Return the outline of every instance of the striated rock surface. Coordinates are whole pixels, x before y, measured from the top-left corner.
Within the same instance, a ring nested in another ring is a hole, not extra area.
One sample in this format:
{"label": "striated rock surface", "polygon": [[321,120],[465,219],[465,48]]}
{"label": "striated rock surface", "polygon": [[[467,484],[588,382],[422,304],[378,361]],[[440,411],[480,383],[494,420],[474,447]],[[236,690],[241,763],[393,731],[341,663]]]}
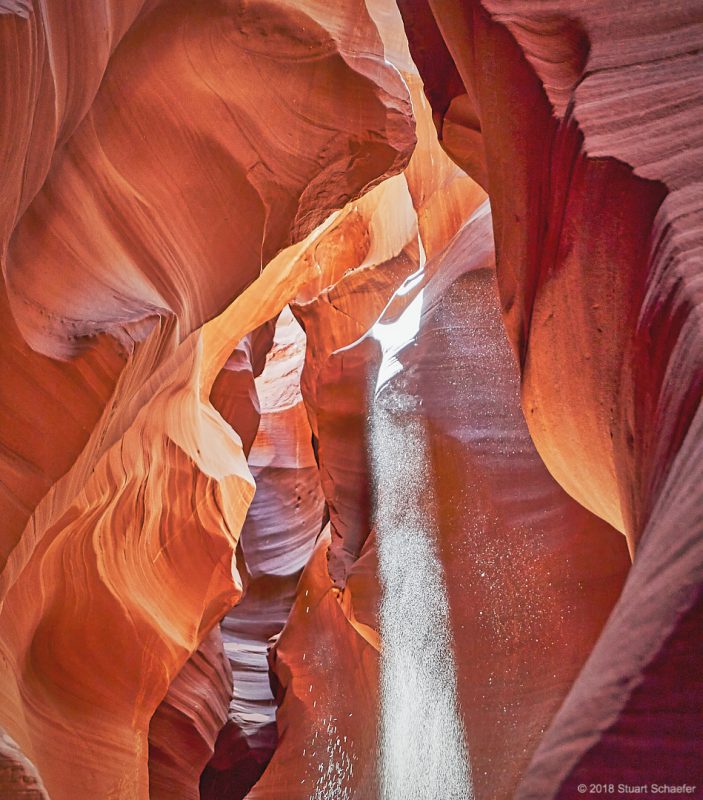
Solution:
{"label": "striated rock surface", "polygon": [[[134,4],[70,10],[57,2],[39,5],[25,16],[0,15],[3,109],[0,164],[11,164],[1,195],[2,264],[7,287],[2,341],[4,427],[2,431],[3,511],[0,634],[0,721],[36,766],[53,800],[81,797],[147,797],[148,722],[186,661],[241,592],[232,554],[254,489],[239,438],[207,401],[213,382],[238,341],[278,312],[309,277],[278,251],[312,231],[334,209],[405,165],[414,141],[407,93],[396,72],[384,62],[381,40],[361,3],[325,9],[313,4]],[[314,116],[302,115],[287,102],[314,86],[333,87],[328,94],[318,90]],[[195,330],[225,308],[201,335]]]}
{"label": "striated rock surface", "polygon": [[404,279],[417,270],[423,260],[443,248],[474,209],[485,199],[485,192],[449,160],[439,146],[417,71],[409,56],[400,16],[394,3],[376,0],[368,5],[384,41],[386,56],[401,72],[410,89],[417,126],[417,146],[403,175],[391,178],[353,205],[304,257],[314,259],[321,277],[305,286],[291,307],[308,334],[308,346],[302,380],[302,390],[311,424],[317,438],[321,480],[330,513],[331,528],[330,573],[340,589],[344,587],[346,572],[359,555],[370,528],[370,489],[367,448],[368,422],[367,418],[368,370],[367,357],[345,349],[369,330]]}
{"label": "striated rock surface", "polygon": [[[511,798],[542,734],[551,721],[590,652],[620,592],[630,564],[625,542],[617,532],[573,501],[549,475],[531,441],[520,409],[518,376],[495,302],[490,214],[484,209],[465,225],[412,291],[415,296],[395,325],[412,323],[413,303],[421,302],[415,339],[396,356],[404,368],[379,389],[374,422],[375,473],[379,488],[376,525],[384,597],[380,613],[386,660],[384,691],[388,727],[398,723],[399,681],[408,644],[422,634],[423,604],[416,609],[402,597],[402,587],[412,580],[422,592],[421,545],[408,546],[403,536],[425,537],[440,574],[429,572],[433,582],[424,589],[428,598],[445,592],[454,652],[457,707],[463,725],[474,798]],[[422,478],[407,479],[393,473],[389,451],[402,463],[418,464]],[[410,657],[419,685],[434,650]],[[431,617],[431,599],[425,600],[426,614]],[[415,714],[425,712],[418,702]]]}
{"label": "striated rock surface", "polygon": [[699,676],[703,620],[703,502],[695,479],[702,469],[701,242],[703,20],[691,0],[629,8],[567,0],[398,0],[351,0],[77,1],[0,0],[0,313],[0,795],[15,798],[390,800],[544,800],[574,797],[578,783],[703,783],[703,684]]}
{"label": "striated rock surface", "polygon": [[[42,189],[17,223],[7,251],[5,270],[18,323],[29,343],[54,355],[75,352],[72,340],[154,315],[176,314],[183,337],[220,310],[254,279],[281,247],[301,238],[334,211],[385,173],[399,170],[413,142],[404,88],[396,74],[379,59],[381,43],[361,1],[321,11],[315,4],[282,2],[273,6],[220,2],[206,7],[154,3],[142,13],[115,50],[92,104],[64,146],[57,151]],[[318,94],[314,122],[304,121],[286,98],[299,96],[322,78],[336,86],[333,102]],[[37,276],[61,261],[62,281],[37,281]],[[116,124],[114,107],[128,107],[133,124]],[[157,94],[143,79],[146,68],[161,76]],[[237,251],[238,269],[230,269],[233,251]],[[271,119],[284,136],[273,136]],[[246,217],[246,228],[232,223]],[[110,208],[99,200],[110,197]]]}
{"label": "striated rock surface", "polygon": [[256,380],[263,371],[268,353],[272,347],[276,320],[270,320],[246,335],[235,347],[214,381],[210,394],[211,403],[232,427],[240,437],[244,454],[248,457],[259,428],[261,412],[259,399],[256,389]]}
{"label": "striated rock surface", "polygon": [[[404,175],[391,179],[370,193],[334,228],[320,242],[314,255],[329,283],[317,296],[311,297],[314,286],[306,285],[292,308],[309,336],[301,387],[312,428],[316,435],[321,484],[330,513],[332,545],[330,571],[342,589],[348,564],[357,557],[369,530],[370,493],[366,449],[367,378],[364,364],[345,356],[342,377],[336,353],[364,334],[402,280],[415,269],[419,259],[417,220]],[[362,232],[367,249],[357,257],[362,261],[356,268],[344,246],[345,228],[352,225]],[[339,276],[340,267],[347,267]]]}
{"label": "striated rock surface", "polygon": [[248,800],[281,798],[321,800],[326,797],[367,798],[378,796],[376,719],[378,712],[378,646],[357,633],[341,600],[340,593],[333,585],[327,569],[330,538],[327,528],[302,575],[289,619],[273,651],[272,665],[279,687],[277,720],[279,744],[269,765],[262,777],[247,796]]}
{"label": "striated rock surface", "polygon": [[170,685],[166,696],[152,717],[149,726],[149,800],[177,798],[181,800],[199,800],[198,784],[201,772],[212,755],[219,730],[225,724],[232,691],[232,674],[225,655],[219,630],[216,626],[210,631]]}
{"label": "striated rock surface", "polygon": [[[200,775],[213,754],[215,742],[221,729],[227,721],[227,713],[232,696],[232,671],[225,655],[219,627],[215,627],[207,635],[198,649],[183,667],[152,717],[149,728],[149,798],[199,798]],[[264,369],[266,354],[273,344],[275,324],[270,320],[248,334],[237,344],[214,383],[210,395],[211,402],[241,438],[243,453],[248,456],[259,426],[260,408],[255,381]]]}
{"label": "striated rock surface", "polygon": [[703,381],[700,269],[701,230],[701,92],[703,25],[695,3],[654,4],[636,14],[608,3],[534,2],[406,2],[400,2],[413,55],[422,73],[445,150],[490,191],[498,259],[497,274],[505,324],[521,368],[522,403],[530,432],[549,470],[571,495],[626,534],[634,561],[625,590],[598,644],[537,753],[518,796],[524,798],[572,797],[577,783],[703,782],[701,742],[700,615],[703,574],[703,500],[694,479],[703,461],[700,400]]}
{"label": "striated rock surface", "polygon": [[226,725],[219,736],[215,754],[202,777],[200,796],[204,799],[243,798],[264,770],[276,747],[276,705],[269,681],[268,649],[283,628],[294,600],[298,580],[323,525],[324,502],[312,446],[312,436],[300,392],[300,381],[306,342],[303,332],[287,307],[279,317],[265,367],[256,381],[256,391],[261,405],[261,423],[248,460],[257,488],[240,535],[239,568],[245,583],[244,596],[222,621],[222,634],[233,677],[234,691]]}

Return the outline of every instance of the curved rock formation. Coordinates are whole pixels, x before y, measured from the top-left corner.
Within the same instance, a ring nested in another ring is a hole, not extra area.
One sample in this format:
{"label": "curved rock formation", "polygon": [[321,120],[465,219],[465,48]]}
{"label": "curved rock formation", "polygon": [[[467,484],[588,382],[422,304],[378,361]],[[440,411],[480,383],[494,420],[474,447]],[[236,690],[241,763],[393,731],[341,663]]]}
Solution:
{"label": "curved rock formation", "polygon": [[219,735],[215,754],[202,777],[200,797],[204,800],[242,799],[261,774],[276,747],[276,706],[269,682],[268,648],[281,632],[292,606],[299,578],[322,527],[324,506],[317,467],[312,448],[312,437],[300,392],[300,379],[305,351],[305,336],[288,309],[284,309],[278,320],[272,347],[256,387],[261,406],[261,424],[248,460],[257,489],[240,534],[239,569],[245,584],[244,596],[222,621],[222,633],[234,680],[234,695],[230,704],[227,724]]}
{"label": "curved rock formation", "polygon": [[225,655],[219,630],[215,627],[210,631],[170,685],[166,696],[152,717],[149,726],[149,800],[167,800],[171,798],[182,800],[200,800],[198,786],[201,773],[213,753],[217,736],[227,718],[227,711],[232,692],[232,674]]}
{"label": "curved rock formation", "polygon": [[302,576],[290,617],[273,652],[272,667],[281,686],[277,718],[279,745],[264,775],[247,796],[249,800],[281,797],[321,800],[326,797],[365,798],[378,796],[376,765],[377,736],[374,722],[378,712],[378,647],[355,633],[327,570],[327,552],[331,539],[325,530]]}
{"label": "curved rock formation", "polygon": [[[520,411],[517,374],[496,306],[490,216],[484,209],[467,221],[447,247],[404,283],[365,338],[332,353],[318,379],[318,398],[330,391],[339,422],[337,436],[357,419],[354,435],[364,430],[373,477],[375,537],[366,532],[347,553],[345,574],[332,572],[338,562],[331,558],[328,573],[318,556],[308,584],[299,588],[296,608],[305,603],[306,614],[292,615],[277,646],[274,667],[283,692],[278,728],[285,736],[253,797],[309,797],[311,779],[321,798],[333,789],[336,773],[319,758],[323,774],[299,755],[315,741],[315,754],[336,752],[337,765],[361,753],[343,782],[348,798],[375,796],[379,791],[411,798],[436,796],[467,797],[469,779],[476,798],[511,797],[540,739],[579,672],[620,592],[630,562],[625,542],[618,533],[571,500],[547,473],[533,446]],[[289,642],[303,642],[310,627],[344,665],[347,651],[383,645],[380,661],[373,656],[373,670],[380,670],[381,701],[356,695],[368,691],[352,665],[343,667],[332,683],[342,697],[355,696],[366,714],[379,715],[379,741],[371,729],[349,731],[343,718],[344,747],[336,741],[338,730],[323,732],[313,726],[315,703],[327,703],[324,687],[332,661],[305,663]],[[438,749],[449,753],[454,746],[468,767],[452,788],[451,761],[434,761],[423,731],[428,725]],[[452,719],[437,716],[446,679],[448,705],[454,704],[459,740],[443,740]],[[454,657],[443,673],[437,647],[443,636]],[[334,442],[335,432],[324,429],[319,417],[321,454],[325,435]],[[378,774],[369,754],[379,752]],[[353,435],[347,434],[343,446],[348,454]],[[323,611],[337,595],[337,609]],[[386,333],[405,335],[393,344]],[[403,763],[395,767],[392,761],[400,752]],[[344,544],[356,541],[346,529]],[[435,603],[447,605],[439,617]],[[441,776],[432,771],[442,764]]]}
{"label": "curved rock formation", "polygon": [[[545,469],[531,441],[519,406],[518,377],[495,302],[490,214],[485,213],[468,222],[434,264],[426,264],[427,279],[416,285],[423,302],[415,341],[397,355],[404,368],[381,389],[377,402],[381,435],[375,441],[378,479],[392,484],[396,493],[404,490],[383,473],[390,461],[386,453],[401,448],[395,459],[412,460],[412,450],[422,449],[426,454],[420,508],[426,509],[425,536],[436,539],[436,556],[443,572],[455,653],[457,702],[464,726],[475,798],[511,797],[532,753],[590,652],[620,592],[630,562],[623,538],[567,496]],[[385,591],[381,615],[381,633],[403,613],[413,613],[396,597],[398,582],[418,568],[405,565],[396,530],[409,523],[413,486],[395,511],[380,489],[376,538],[387,553],[380,559]],[[398,678],[389,655],[388,673],[394,681]]]}
{"label": "curved rock formation", "polygon": [[703,22],[693,0],[621,8],[603,0],[398,0],[269,0],[0,1],[0,261],[3,277],[0,318],[0,796],[60,800],[231,799],[542,800],[576,797],[579,784],[703,783],[703,684],[699,677],[703,620],[703,501],[695,480],[703,462],[700,400],[703,378],[700,290]]}
{"label": "curved rock formation", "polygon": [[261,413],[259,398],[256,389],[256,380],[264,369],[267,355],[272,346],[275,328],[275,320],[270,320],[246,335],[235,347],[213,383],[210,393],[210,401],[220,414],[232,427],[241,439],[244,453],[248,458],[259,428]]}
{"label": "curved rock formation", "polygon": [[485,197],[485,193],[447,158],[439,147],[416,68],[410,59],[399,13],[392,2],[376,0],[369,6],[384,42],[387,58],[398,67],[410,89],[417,126],[417,146],[403,175],[390,178],[346,210],[346,214],[303,257],[313,259],[321,276],[304,287],[291,307],[308,334],[308,346],[301,387],[317,443],[322,485],[330,512],[331,528],[330,573],[340,589],[344,587],[347,570],[358,557],[370,530],[370,487],[367,458],[367,384],[372,378],[365,359],[343,349],[367,333],[404,279],[416,270],[422,261],[440,251]]}
{"label": "curved rock formation", "polygon": [[[308,345],[301,387],[313,430],[316,435],[321,484],[330,513],[332,545],[330,570],[341,589],[349,563],[357,557],[370,528],[370,491],[366,454],[367,378],[365,364],[350,356],[345,362],[342,375],[333,354],[353,342],[365,333],[404,277],[415,269],[419,259],[417,220],[405,178],[400,176],[391,179],[365,197],[340,224],[323,237],[315,250],[315,258],[329,284],[318,296],[310,297],[314,287],[307,285],[292,308],[308,334]],[[367,249],[356,255],[360,262],[357,266],[344,246],[346,229],[353,225]],[[342,275],[336,274],[341,267],[347,267]]]}
{"label": "curved rock formation", "polygon": [[[297,276],[287,257],[265,264],[291,241],[303,238],[334,209],[405,165],[414,141],[407,93],[396,72],[384,62],[381,42],[361,2],[323,10],[313,3],[242,4],[223,1],[206,7],[158,2],[69,15],[61,2],[45,4],[25,17],[1,15],[3,94],[17,128],[3,127],[0,153],[13,169],[2,191],[2,260],[12,315],[3,316],[3,391],[11,408],[3,435],[4,499],[10,509],[3,532],[4,570],[0,579],[1,721],[38,768],[52,798],[147,796],[147,732],[150,718],[181,667],[240,592],[232,554],[253,489],[239,439],[207,401],[212,383],[237,341],[280,310],[308,275]],[[286,101],[314,85],[335,87],[329,97],[319,92],[315,119],[302,115]],[[22,432],[55,403],[44,424],[61,432],[38,440]],[[190,333],[229,306],[203,335]],[[76,406],[67,415],[56,391]],[[247,306],[262,293],[266,301]]]}
{"label": "curved rock formation", "polygon": [[700,399],[703,382],[699,261],[701,229],[701,90],[703,26],[694,3],[655,5],[634,15],[609,3],[453,2],[401,3],[412,51],[425,82],[442,142],[449,153],[490,191],[498,258],[498,280],[505,323],[522,371],[522,404],[532,436],[549,469],[570,494],[626,534],[635,562],[622,598],[589,661],[536,756],[519,795],[525,798],[571,797],[578,783],[703,782],[699,708],[703,690],[699,677],[703,523],[700,491],[690,483],[702,464]]}
{"label": "curved rock formation", "polygon": [[[151,718],[149,729],[149,798],[199,798],[200,775],[213,754],[216,739],[227,718],[227,713],[232,697],[232,671],[225,655],[219,627],[211,630],[171,684],[165,697]],[[241,438],[244,455],[248,456],[259,426],[260,408],[254,380],[264,369],[267,354],[273,343],[275,324],[270,320],[246,336],[236,346],[216,380],[210,394],[210,401]]]}
{"label": "curved rock formation", "polygon": [[7,734],[3,732],[0,736],[0,796],[20,800],[48,800],[49,796],[35,767],[22,752],[15,741]]}

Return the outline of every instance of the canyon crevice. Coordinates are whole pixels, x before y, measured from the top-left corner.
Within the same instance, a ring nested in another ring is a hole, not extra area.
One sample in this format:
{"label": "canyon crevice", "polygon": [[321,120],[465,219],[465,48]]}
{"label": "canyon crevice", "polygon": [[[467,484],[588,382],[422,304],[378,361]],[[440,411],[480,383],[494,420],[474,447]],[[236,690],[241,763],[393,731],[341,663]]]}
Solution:
{"label": "canyon crevice", "polygon": [[703,794],[703,684],[698,666],[703,638],[703,320],[702,316],[703,16],[695,2],[628,4],[563,0],[214,0],[0,1],[0,228],[3,281],[0,347],[0,797],[10,800],[544,800],[579,797],[583,785],[687,784]]}

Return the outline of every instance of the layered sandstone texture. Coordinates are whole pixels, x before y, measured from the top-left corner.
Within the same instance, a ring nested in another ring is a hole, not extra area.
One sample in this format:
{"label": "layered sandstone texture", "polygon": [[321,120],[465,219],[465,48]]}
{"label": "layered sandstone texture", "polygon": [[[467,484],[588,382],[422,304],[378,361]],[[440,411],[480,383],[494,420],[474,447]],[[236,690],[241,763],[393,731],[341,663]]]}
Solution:
{"label": "layered sandstone texture", "polygon": [[703,685],[700,678],[703,600],[702,418],[701,214],[703,18],[692,2],[652,3],[634,11],[600,0],[585,5],[567,0],[220,0],[199,4],[183,0],[0,0],[0,231],[3,280],[0,343],[0,797],[48,800],[431,800],[572,799],[578,783],[703,783]]}
{"label": "layered sandstone texture", "polygon": [[[18,768],[31,777],[35,769],[52,799],[148,797],[149,721],[175,679],[190,680],[182,667],[242,592],[234,551],[254,487],[239,436],[208,401],[214,380],[244,337],[275,316],[311,275],[284,248],[307,237],[333,211],[406,165],[414,144],[414,126],[407,87],[385,59],[382,41],[363,3],[174,3],[4,3],[0,17],[0,91],[2,96],[0,230],[4,282],[2,324],[2,553],[0,585],[0,723],[25,755]],[[198,753],[209,746],[221,703],[212,684],[204,703],[183,710],[176,687],[166,705],[196,732]],[[151,748],[172,761],[154,770],[193,768],[162,747]]]}
{"label": "layered sandstone texture", "polygon": [[703,384],[703,329],[700,268],[701,238],[703,23],[698,3],[650,4],[636,11],[611,3],[535,2],[400,0],[411,51],[426,85],[440,139],[447,153],[489,191],[494,217],[498,282],[505,325],[520,366],[522,406],[533,440],[551,473],[573,497],[625,533],[634,561],[625,590],[586,666],[540,746],[518,794],[522,798],[572,797],[578,783],[670,783],[674,778],[700,785],[703,780],[701,649],[703,554],[703,500],[698,479],[703,463],[701,392]]}
{"label": "layered sandstone texture", "polygon": [[243,597],[221,622],[222,637],[232,673],[234,687],[227,722],[220,733],[214,755],[200,782],[202,800],[224,800],[244,797],[266,767],[277,745],[276,706],[269,676],[268,649],[278,637],[290,613],[300,575],[324,526],[325,507],[312,442],[312,435],[299,387],[306,345],[305,335],[287,307],[278,318],[272,345],[262,372],[254,383],[260,407],[260,425],[247,460],[257,487],[240,535],[239,569],[245,584]]}
{"label": "layered sandstone texture", "polygon": [[[273,652],[272,665],[280,689],[279,746],[251,798],[326,797],[325,791],[346,791],[348,797],[511,797],[536,747],[591,650],[621,590],[630,562],[624,537],[571,499],[548,473],[532,444],[520,409],[518,374],[497,308],[490,216],[486,205],[472,213],[436,258],[425,261],[404,281],[363,337],[332,352],[317,375],[314,407],[317,411],[320,465],[341,463],[338,449],[355,468],[351,475],[334,468],[322,484],[330,503],[330,523],[338,538],[322,540],[300,583],[291,615]],[[341,521],[333,501],[352,480],[376,494],[365,515]],[[305,320],[309,349],[320,324],[330,330],[330,317],[309,303]],[[333,288],[343,297],[355,274],[351,272]],[[426,731],[433,731],[434,749],[427,746]],[[336,401],[323,406],[327,394]]]}
{"label": "layered sandstone texture", "polygon": [[[308,348],[301,386],[316,437],[322,484],[330,511],[330,540],[322,539],[298,587],[295,605],[270,660],[279,689],[279,745],[267,770],[251,792],[252,798],[364,797],[509,797],[589,653],[621,589],[630,563],[624,537],[569,498],[549,475],[532,445],[519,405],[518,375],[501,322],[493,274],[491,218],[474,183],[463,182],[465,206],[442,239],[437,226],[421,226],[428,199],[451,198],[441,180],[434,191],[428,177],[444,173],[460,180],[427,127],[429,112],[417,97],[418,146],[401,185],[396,177],[364,198],[375,203],[370,252],[380,230],[396,237],[403,260],[368,256],[354,269],[351,221],[342,221],[319,239],[313,254],[330,285],[316,296],[308,285],[292,308],[306,329]],[[445,645],[456,655],[445,660]],[[428,748],[427,730],[436,741]]]}

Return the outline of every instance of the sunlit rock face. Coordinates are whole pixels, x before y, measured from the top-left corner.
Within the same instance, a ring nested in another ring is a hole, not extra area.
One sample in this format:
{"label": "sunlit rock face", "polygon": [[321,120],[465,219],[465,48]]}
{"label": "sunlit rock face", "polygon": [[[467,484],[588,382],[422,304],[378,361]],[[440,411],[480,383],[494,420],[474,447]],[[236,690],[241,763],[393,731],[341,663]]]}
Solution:
{"label": "sunlit rock face", "polygon": [[[310,276],[288,256],[272,258],[289,244],[305,238],[331,212],[406,164],[415,141],[407,87],[384,58],[381,40],[362,2],[326,8],[313,4],[100,3],[86,7],[56,2],[12,7],[0,16],[3,124],[0,130],[2,263],[5,280],[2,322],[2,575],[0,579],[0,721],[38,771],[52,800],[92,797],[146,798],[149,720],[186,661],[242,592],[232,556],[254,488],[239,436],[208,402],[211,386],[238,341],[278,313]],[[305,115],[289,101],[325,85],[307,101]],[[203,322],[228,309],[200,332]]]}
{"label": "sunlit rock face", "polygon": [[[227,713],[232,697],[232,670],[225,654],[219,627],[213,627],[170,685],[167,693],[152,717],[149,726],[149,798],[198,798],[201,773],[212,756],[216,740],[227,719]],[[275,320],[270,320],[245,336],[235,347],[214,383],[210,395],[211,402],[241,438],[243,452],[248,457],[260,424],[260,403],[256,388],[256,379],[264,369],[267,354],[273,344]]]}
{"label": "sunlit rock face", "polygon": [[549,470],[571,495],[626,534],[635,562],[621,599],[591,657],[537,753],[518,795],[525,798],[573,797],[578,783],[669,783],[674,779],[700,785],[703,780],[700,661],[703,505],[697,481],[703,459],[700,400],[703,381],[700,274],[701,226],[701,93],[703,28],[694,3],[656,4],[636,14],[608,3],[400,2],[411,49],[423,77],[445,151],[490,191],[497,251],[497,276],[505,325],[520,365],[522,405],[531,434]]}
{"label": "sunlit rock face", "polygon": [[373,629],[366,631],[353,621],[349,595],[338,591],[331,581],[327,567],[327,555],[330,539],[326,529],[303,573],[290,616],[272,655],[272,665],[279,688],[278,699],[280,704],[277,717],[279,744],[267,769],[248,795],[251,800],[266,798],[354,798],[377,797],[379,789],[376,765],[377,743],[376,721],[378,710],[378,639]]}
{"label": "sunlit rock face", "polygon": [[256,437],[261,419],[261,408],[256,386],[256,380],[261,374],[265,366],[267,355],[272,347],[276,321],[275,319],[266,322],[248,334],[235,346],[215,380],[210,391],[210,401],[226,422],[230,424],[241,439],[244,454],[248,457]]}
{"label": "sunlit rock face", "polygon": [[[423,618],[418,609],[416,622],[404,623],[413,614],[411,598],[399,597],[405,572],[411,577],[418,568],[405,563],[403,539],[397,535],[398,517],[414,532],[418,517],[432,549],[448,606],[449,638],[455,651],[457,704],[463,723],[475,798],[511,797],[533,751],[587,657],[621,589],[630,562],[623,536],[570,499],[546,471],[531,441],[519,405],[518,375],[494,300],[495,294],[490,217],[486,209],[469,221],[435,262],[425,265],[426,277],[412,289],[405,314],[412,313],[412,303],[421,297],[416,337],[397,356],[403,368],[380,389],[376,402],[380,432],[374,442],[380,469],[392,474],[388,453],[407,445],[406,461],[421,447],[425,454],[415,488],[422,515],[411,516],[412,502],[395,483],[394,499],[379,497],[377,532],[389,620],[381,612],[381,633],[387,623],[400,645]],[[387,684],[396,687],[403,667],[395,659]],[[387,520],[385,538],[380,524],[395,502],[397,507]],[[401,705],[403,695],[392,687],[394,702]],[[420,657],[417,670],[429,669]],[[382,556],[386,536],[388,552]]]}
{"label": "sunlit rock face", "polygon": [[370,343],[350,351],[346,348],[368,332],[405,278],[416,271],[422,260],[442,249],[485,196],[483,190],[454,164],[440,149],[417,71],[410,58],[400,16],[393,2],[376,0],[368,5],[384,41],[386,56],[398,67],[410,89],[417,130],[417,146],[404,173],[388,180],[345,209],[343,214],[303,257],[314,260],[320,276],[303,287],[291,308],[307,332],[308,344],[301,386],[312,428],[317,440],[321,482],[330,513],[331,530],[330,574],[339,588],[343,588],[348,567],[358,558],[370,528],[370,486],[368,466],[368,432],[367,383],[376,377],[368,372],[367,354],[360,355]]}

